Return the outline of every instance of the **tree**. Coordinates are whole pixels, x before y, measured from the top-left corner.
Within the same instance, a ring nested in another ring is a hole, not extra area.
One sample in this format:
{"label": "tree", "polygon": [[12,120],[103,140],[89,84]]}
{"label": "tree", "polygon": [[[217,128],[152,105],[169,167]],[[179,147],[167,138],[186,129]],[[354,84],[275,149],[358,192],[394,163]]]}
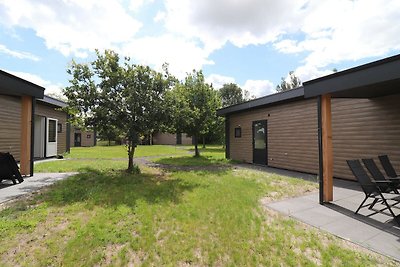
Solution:
{"label": "tree", "polygon": [[277,92],[281,92],[293,89],[298,87],[302,85],[302,83],[300,79],[295,75],[294,71],[290,71],[289,74],[289,81],[283,77],[281,79],[281,84],[279,85],[277,85],[276,90]]}
{"label": "tree", "polygon": [[245,101],[242,90],[237,84],[233,83],[227,83],[229,84],[224,84],[222,88],[218,90],[221,97],[222,105],[222,107],[224,107],[241,103]]}
{"label": "tree", "polygon": [[125,58],[122,63],[117,53],[107,49],[103,54],[96,50],[97,58],[90,64],[78,64],[73,61],[67,71],[72,77],[70,85],[64,89],[64,93],[67,97],[69,106],[76,111],[76,115],[83,119],[85,124],[94,128],[112,128],[123,133],[127,141],[126,145],[128,156],[128,172],[134,171],[133,158],[136,146],[139,142],[139,136],[153,131],[162,124],[166,117],[164,96],[170,85],[169,72],[161,73],[157,72],[146,66],[132,64],[129,58]]}
{"label": "tree", "polygon": [[196,157],[200,155],[198,148],[198,143],[199,137],[208,133],[212,128],[216,119],[217,119],[216,111],[220,106],[220,99],[216,90],[206,83],[202,71],[195,71],[194,69],[192,73],[188,73],[183,83],[178,83],[168,95],[168,105],[170,109],[171,121],[176,132],[184,132],[193,137],[194,138],[195,152]]}

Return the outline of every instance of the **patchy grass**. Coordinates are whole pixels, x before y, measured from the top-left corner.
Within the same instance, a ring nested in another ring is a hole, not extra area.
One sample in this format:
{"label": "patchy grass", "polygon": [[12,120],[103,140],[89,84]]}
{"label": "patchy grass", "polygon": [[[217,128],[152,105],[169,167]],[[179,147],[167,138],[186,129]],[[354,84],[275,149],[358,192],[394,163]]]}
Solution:
{"label": "patchy grass", "polygon": [[[201,157],[196,158],[187,154],[193,147],[144,146],[143,155],[170,154],[174,156],[154,159],[158,163],[169,165],[190,167],[171,171],[141,166],[142,174],[128,174],[124,172],[128,160],[112,160],[120,157],[122,147],[85,148],[74,149],[69,160],[45,162],[35,165],[35,171],[50,172],[77,171],[81,173],[66,180],[61,181],[31,198],[13,203],[9,208],[0,211],[0,266],[116,266],[137,265],[202,266],[209,265],[226,266],[374,266],[378,265],[395,266],[396,263],[384,257],[359,248],[333,236],[302,224],[263,207],[261,201],[273,201],[317,190],[317,184],[302,180],[259,171],[236,168],[224,159],[224,149],[213,145],[201,150]],[[103,152],[102,148],[114,148]]]}
{"label": "patchy grass", "polygon": [[81,172],[87,169],[94,169],[102,171],[109,170],[117,170],[125,168],[125,170],[128,166],[128,159],[114,160],[108,159],[99,159],[95,160],[91,159],[92,160],[86,159],[69,159],[65,160],[60,160],[41,162],[35,162],[35,172],[55,173],[60,172],[60,173],[65,172]]}
{"label": "patchy grass", "polygon": [[317,189],[316,184],[297,179],[251,170],[237,169],[164,172],[156,168],[142,167],[142,175],[129,175],[120,170],[100,170],[96,168],[82,168],[82,173],[61,181],[33,199],[19,202],[0,212],[0,266],[94,266],[159,265],[180,266],[195,265],[262,266],[361,266],[396,265],[386,258],[352,248],[346,242],[268,210],[264,210],[259,200],[266,196],[271,200],[303,194]]}
{"label": "patchy grass", "polygon": [[[122,146],[106,146],[84,147],[75,147],[71,148],[71,153],[65,156],[67,158],[76,158],[95,159],[104,158],[102,159],[124,158],[128,158],[126,148],[123,144]],[[178,155],[187,154],[188,152],[180,146],[159,145],[145,146],[140,145],[136,148],[134,157],[154,156],[171,155]]]}
{"label": "patchy grass", "polygon": [[153,158],[152,161],[159,164],[177,166],[198,166],[221,165],[225,165],[237,162],[232,160],[227,160],[225,157],[225,149],[220,146],[212,145],[214,146],[208,146],[204,149],[200,147],[200,157],[193,157],[194,151],[192,146],[180,147],[193,153],[189,155],[180,156],[176,155],[168,157]]}

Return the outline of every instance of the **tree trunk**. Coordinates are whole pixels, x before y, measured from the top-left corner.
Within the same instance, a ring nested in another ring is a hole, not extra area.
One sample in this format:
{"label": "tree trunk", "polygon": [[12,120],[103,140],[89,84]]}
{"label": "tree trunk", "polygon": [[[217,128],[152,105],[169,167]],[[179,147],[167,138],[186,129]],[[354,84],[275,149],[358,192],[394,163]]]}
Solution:
{"label": "tree trunk", "polygon": [[202,137],[203,144],[203,148],[206,148],[205,140],[205,136]]}
{"label": "tree trunk", "polygon": [[132,143],[132,141],[129,141],[128,144],[128,167],[127,171],[130,172],[132,172],[134,166],[133,162],[133,158],[135,149],[135,147]]}
{"label": "tree trunk", "polygon": [[196,135],[198,134],[194,135],[195,151],[195,157],[199,157],[200,155],[198,148],[198,135]]}
{"label": "tree trunk", "polygon": [[108,146],[111,146],[111,139],[109,137],[108,142]]}

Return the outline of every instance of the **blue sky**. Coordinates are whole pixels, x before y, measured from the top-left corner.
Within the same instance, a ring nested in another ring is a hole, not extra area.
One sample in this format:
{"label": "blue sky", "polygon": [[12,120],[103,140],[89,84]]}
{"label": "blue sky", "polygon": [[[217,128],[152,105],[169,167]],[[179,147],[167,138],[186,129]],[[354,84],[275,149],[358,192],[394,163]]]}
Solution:
{"label": "blue sky", "polygon": [[68,85],[67,67],[72,58],[78,62],[88,62],[94,58],[94,49],[113,49],[123,56],[130,56],[137,64],[146,64],[158,70],[164,62],[169,62],[171,72],[181,79],[192,69],[202,69],[208,81],[218,88],[224,83],[235,82],[257,97],[273,93],[281,78],[286,76],[292,70],[304,81],[329,74],[335,68],[341,70],[400,53],[400,1],[368,0],[282,0],[278,1],[268,0],[164,0],[124,0],[15,0],[11,1],[1,0],[0,5],[0,69],[4,70],[46,87],[46,93],[59,93],[63,87]]}

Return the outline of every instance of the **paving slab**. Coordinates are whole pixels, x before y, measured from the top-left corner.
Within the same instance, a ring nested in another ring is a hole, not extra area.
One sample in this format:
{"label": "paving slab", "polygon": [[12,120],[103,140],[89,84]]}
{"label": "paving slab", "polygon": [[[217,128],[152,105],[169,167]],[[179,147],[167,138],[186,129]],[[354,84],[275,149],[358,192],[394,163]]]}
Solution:
{"label": "paving slab", "polygon": [[15,198],[38,190],[43,187],[50,185],[60,180],[67,178],[77,173],[38,173],[30,177],[25,177],[23,182],[19,184],[13,185],[11,181],[3,181],[0,185],[0,204],[11,200]]}
{"label": "paving slab", "polygon": [[[314,193],[308,195],[267,204],[266,206],[298,220],[320,229],[331,233],[346,240],[353,242],[366,248],[390,257],[400,262],[400,227],[393,222],[393,218],[384,214],[375,214],[371,216],[372,211],[367,208],[361,209],[359,214],[354,214],[354,212],[363,199],[365,195],[357,189],[357,185],[350,183],[349,189],[345,189],[346,183],[341,181],[340,187],[334,187],[334,195],[335,201],[329,204],[321,205],[318,202],[318,193]],[[400,210],[396,208],[394,213],[399,214]],[[377,204],[376,208],[382,208],[382,205]]]}

